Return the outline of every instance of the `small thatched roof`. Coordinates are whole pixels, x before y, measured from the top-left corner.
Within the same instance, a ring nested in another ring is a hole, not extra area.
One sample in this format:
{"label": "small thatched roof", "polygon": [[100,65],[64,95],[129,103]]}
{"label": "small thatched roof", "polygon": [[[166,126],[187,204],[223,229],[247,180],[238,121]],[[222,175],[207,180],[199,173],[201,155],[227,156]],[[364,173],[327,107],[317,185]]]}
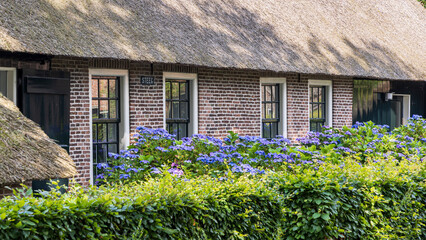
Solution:
{"label": "small thatched roof", "polygon": [[65,150],[51,140],[41,129],[37,124],[25,117],[13,103],[0,94],[0,186],[10,184],[19,183],[29,180],[37,180],[57,178],[67,178],[75,176],[77,172],[73,161]]}
{"label": "small thatched roof", "polygon": [[0,50],[71,56],[128,59],[170,63],[181,63],[217,67],[260,69],[289,72],[316,73],[396,79],[426,80],[426,9],[416,0],[261,0],[92,0],[1,0],[0,5]]}

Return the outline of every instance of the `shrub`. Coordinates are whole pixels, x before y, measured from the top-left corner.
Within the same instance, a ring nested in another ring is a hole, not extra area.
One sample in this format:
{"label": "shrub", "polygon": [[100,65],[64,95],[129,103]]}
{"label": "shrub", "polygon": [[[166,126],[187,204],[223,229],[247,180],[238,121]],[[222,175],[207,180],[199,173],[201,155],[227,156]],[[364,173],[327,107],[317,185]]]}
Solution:
{"label": "shrub", "polygon": [[219,183],[216,179],[206,178],[187,180],[176,178],[168,174],[161,179],[151,179],[143,183],[134,183],[113,187],[107,187],[91,188],[86,191],[78,189],[62,196],[51,194],[45,198],[23,197],[7,198],[0,201],[0,239],[120,239],[134,235],[139,239],[276,239],[277,232],[280,222],[280,208],[278,197],[261,181],[255,181],[244,177],[237,180],[223,181]]}

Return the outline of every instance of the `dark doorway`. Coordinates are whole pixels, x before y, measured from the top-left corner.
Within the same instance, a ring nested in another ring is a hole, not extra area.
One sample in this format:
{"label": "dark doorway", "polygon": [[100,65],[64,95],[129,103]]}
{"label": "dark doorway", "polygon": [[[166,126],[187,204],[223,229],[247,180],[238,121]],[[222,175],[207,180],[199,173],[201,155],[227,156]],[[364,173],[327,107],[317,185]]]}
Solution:
{"label": "dark doorway", "polygon": [[60,146],[69,151],[69,137],[70,115],[70,75],[68,72],[35,70],[29,69],[23,69],[20,75],[19,91],[21,96],[18,103],[24,115],[40,125],[40,126],[48,136],[56,141]]}

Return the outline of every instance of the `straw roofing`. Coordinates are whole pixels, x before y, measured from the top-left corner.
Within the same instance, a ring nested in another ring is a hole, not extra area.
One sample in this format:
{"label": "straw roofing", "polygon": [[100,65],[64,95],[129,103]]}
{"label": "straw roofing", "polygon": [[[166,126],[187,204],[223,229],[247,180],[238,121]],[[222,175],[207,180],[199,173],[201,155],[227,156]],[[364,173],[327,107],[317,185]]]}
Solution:
{"label": "straw roofing", "polygon": [[182,63],[218,67],[260,69],[289,72],[318,73],[353,76],[367,76],[392,79],[426,80],[426,11],[417,0],[316,0],[168,0],[1,0],[0,5],[0,50],[86,57],[114,58],[171,63]]}
{"label": "straw roofing", "polygon": [[19,183],[29,180],[37,180],[56,178],[67,178],[72,177],[77,174],[74,163],[65,150],[51,140],[41,129],[37,124],[25,117],[13,103],[0,94],[0,186],[10,184]]}

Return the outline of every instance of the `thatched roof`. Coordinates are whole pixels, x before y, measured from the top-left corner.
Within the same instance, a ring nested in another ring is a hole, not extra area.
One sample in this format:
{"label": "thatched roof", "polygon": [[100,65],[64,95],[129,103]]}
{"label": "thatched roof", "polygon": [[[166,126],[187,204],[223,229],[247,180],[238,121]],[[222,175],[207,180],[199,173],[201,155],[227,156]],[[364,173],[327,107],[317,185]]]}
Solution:
{"label": "thatched roof", "polygon": [[0,186],[9,184],[18,183],[29,180],[37,180],[56,178],[67,178],[75,176],[77,172],[73,161],[65,150],[51,140],[41,129],[37,124],[25,117],[13,103],[0,94]]}
{"label": "thatched roof", "polygon": [[128,59],[156,62],[194,64],[215,67],[266,69],[276,71],[329,74],[397,79],[426,80],[426,11],[418,1],[410,0],[275,0],[89,0],[1,0],[0,5],[0,50],[73,56]]}

